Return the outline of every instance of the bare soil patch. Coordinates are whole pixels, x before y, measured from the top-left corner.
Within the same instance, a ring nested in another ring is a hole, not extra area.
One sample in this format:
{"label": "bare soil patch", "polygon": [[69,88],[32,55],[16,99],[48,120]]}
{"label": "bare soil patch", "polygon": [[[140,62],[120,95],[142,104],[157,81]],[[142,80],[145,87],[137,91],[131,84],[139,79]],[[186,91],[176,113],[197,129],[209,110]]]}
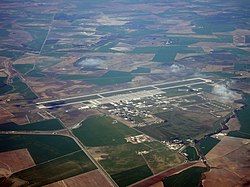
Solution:
{"label": "bare soil patch", "polygon": [[112,187],[112,186],[107,180],[98,170],[94,170],[84,174],[79,175],[54,183],[45,186],[48,187],[69,187],[73,186],[90,187],[96,187],[100,186],[105,187]]}
{"label": "bare soil patch", "polygon": [[[25,169],[36,165],[32,158],[30,154],[27,149],[20,149],[18,150],[17,150],[5,152],[0,153],[0,169],[5,169],[9,171],[9,174]],[[1,176],[1,172],[0,174]]]}
{"label": "bare soil patch", "polygon": [[222,186],[242,186],[250,183],[250,161],[249,163],[250,157],[249,153],[250,151],[250,140],[226,136],[222,139],[220,143],[215,146],[206,156],[208,163],[211,168],[209,172],[204,173],[206,177],[203,181],[203,187]]}

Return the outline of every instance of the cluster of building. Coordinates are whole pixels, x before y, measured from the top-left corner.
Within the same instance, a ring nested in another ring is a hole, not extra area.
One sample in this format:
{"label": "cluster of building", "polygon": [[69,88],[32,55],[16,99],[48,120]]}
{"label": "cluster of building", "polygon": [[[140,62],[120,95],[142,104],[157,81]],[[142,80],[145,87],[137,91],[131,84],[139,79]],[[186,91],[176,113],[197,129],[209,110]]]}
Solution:
{"label": "cluster of building", "polygon": [[125,138],[127,142],[129,142],[133,144],[137,144],[145,142],[151,142],[152,140],[149,136],[142,134],[141,135],[133,136]]}
{"label": "cluster of building", "polygon": [[178,150],[184,146],[183,141],[175,139],[176,140],[171,141],[173,142],[165,141],[160,142],[164,144],[170,149],[173,150]]}

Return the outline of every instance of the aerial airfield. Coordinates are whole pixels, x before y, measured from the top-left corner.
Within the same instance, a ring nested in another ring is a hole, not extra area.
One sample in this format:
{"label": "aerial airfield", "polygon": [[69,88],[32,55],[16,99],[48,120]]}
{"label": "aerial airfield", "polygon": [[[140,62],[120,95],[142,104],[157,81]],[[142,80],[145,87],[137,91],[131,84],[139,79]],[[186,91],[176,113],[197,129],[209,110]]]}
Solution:
{"label": "aerial airfield", "polygon": [[198,0],[162,1],[103,0],[45,1],[8,0],[0,2],[0,161],[0,186],[44,186],[48,187],[77,186],[92,187],[131,186],[135,187],[156,186],[186,187],[235,186],[248,186],[250,182],[249,158],[250,142],[250,57],[249,2],[244,0],[234,1],[213,0],[209,1]]}

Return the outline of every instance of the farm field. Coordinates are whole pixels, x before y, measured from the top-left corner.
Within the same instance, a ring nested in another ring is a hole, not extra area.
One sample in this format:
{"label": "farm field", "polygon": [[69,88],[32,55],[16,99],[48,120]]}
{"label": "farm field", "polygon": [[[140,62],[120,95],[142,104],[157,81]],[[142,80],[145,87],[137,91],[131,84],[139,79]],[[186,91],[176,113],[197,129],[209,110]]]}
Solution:
{"label": "farm field", "polygon": [[194,138],[200,137],[204,134],[210,131],[211,132],[215,131],[217,127],[213,127],[211,123],[212,119],[215,123],[217,119],[212,116],[208,114],[203,114],[202,117],[196,113],[189,112],[175,111],[171,111],[167,112],[157,113],[156,116],[164,120],[165,122],[158,124],[154,124],[149,126],[141,127],[136,127],[140,130],[148,134],[157,139],[162,140],[170,140],[177,139],[184,140],[184,141],[189,138],[196,139]]}
{"label": "farm field", "polygon": [[220,142],[219,140],[211,137],[209,137],[202,139],[199,143],[200,151],[205,155],[217,144]]}
{"label": "farm field", "polygon": [[[202,181],[205,186],[221,185],[221,186],[230,185],[243,185],[247,183],[245,179],[249,178],[248,170],[247,167],[249,167],[249,163],[247,160],[249,157],[248,153],[250,148],[249,143],[250,143],[248,139],[244,139],[240,138],[225,136],[206,156],[208,163],[211,167],[211,171],[204,173],[206,178]],[[214,179],[214,175],[219,175],[223,176],[225,180],[222,181]]]}
{"label": "farm field", "polygon": [[198,156],[196,151],[194,147],[189,146],[187,147],[186,147],[184,151],[188,156],[187,155],[188,159],[188,160],[192,161],[200,159],[199,158],[199,156]]}
{"label": "farm field", "polygon": [[17,150],[2,152],[0,154],[0,159],[1,171],[0,169],[1,175],[7,176],[10,175],[15,172],[31,167],[35,166],[35,164],[28,150],[26,149],[17,149]]}
{"label": "farm field", "polygon": [[18,125],[14,123],[12,123],[0,124],[0,131],[46,131],[59,130],[63,129],[63,127],[61,123],[56,119],[50,119],[52,120],[47,120],[33,123],[22,125]]}
{"label": "farm field", "polygon": [[26,181],[31,184],[35,186],[39,186],[43,185],[76,175],[90,171],[96,168],[86,155],[77,145],[73,140],[67,137],[60,136],[40,135],[1,135],[1,152],[8,151],[14,151],[17,149],[22,149],[27,148],[30,154],[30,157],[35,161],[35,165],[24,169],[13,174],[11,176],[9,180],[13,181],[18,180]]}
{"label": "farm field", "polygon": [[[89,152],[102,166],[120,186],[126,186],[159,172],[184,162],[184,158],[176,152],[171,151],[160,143],[154,141],[142,143],[134,144],[126,142],[125,138],[142,134],[109,117],[103,116],[97,116],[95,117],[91,117],[85,120],[78,129],[74,129],[73,132],[82,142],[87,148]],[[138,172],[138,176],[134,174]]]}
{"label": "farm field", "polygon": [[69,187],[73,185],[79,186],[84,184],[84,185],[89,187],[93,187],[97,186],[101,184],[104,187],[110,187],[112,186],[101,174],[98,170],[94,170],[83,174],[77,175],[73,177],[67,178],[61,181],[58,181],[58,182],[46,185],[44,186],[49,187],[60,187],[65,186]]}
{"label": "farm field", "polygon": [[[27,148],[35,162],[37,164],[45,162],[48,160],[52,159],[80,150],[80,149],[75,142],[71,139],[67,137],[62,136],[40,135],[13,135],[9,134],[3,135],[3,133],[0,137],[1,137],[0,141],[1,145],[0,150],[2,152],[6,151],[10,151],[18,149]],[[48,154],[43,154],[45,152]]]}
{"label": "farm field", "polygon": [[249,150],[250,128],[249,121],[250,95],[250,34],[249,19],[250,5],[249,0],[180,0],[176,1],[150,0],[76,0],[72,1],[62,0],[31,0],[2,0],[0,4],[0,186],[8,187],[19,186],[41,186],[54,187],[85,186],[89,187],[102,186],[132,186],[136,187],[155,186],[185,186],[196,187],[202,185],[206,187],[249,185]]}
{"label": "farm field", "polygon": [[31,184],[35,186],[40,186],[70,177],[96,169],[96,168],[86,155],[81,151],[78,151],[71,153],[52,160],[48,160],[47,162],[39,164],[37,166],[24,170],[23,170],[12,175],[11,177],[16,178],[18,178],[27,181]]}
{"label": "farm field", "polygon": [[83,142],[83,144],[89,147],[107,146],[110,145],[117,145],[121,144],[126,143],[125,137],[126,139],[126,137],[138,135],[139,133],[134,130],[127,127],[124,124],[120,123],[109,117],[103,116],[104,117],[94,116],[96,117],[91,117],[87,119],[83,122],[82,123],[80,127],[76,129],[73,129],[73,133]]}
{"label": "farm field", "polygon": [[186,170],[181,172],[181,173],[170,176],[163,180],[164,186],[172,186],[181,187],[190,186],[196,187],[194,186],[199,186],[201,178],[202,178],[202,173],[208,170],[204,167],[193,167]]}
{"label": "farm field", "polygon": [[250,138],[249,121],[249,117],[250,105],[249,107],[250,101],[250,96],[249,94],[245,94],[244,97],[245,102],[245,107],[241,110],[237,111],[237,115],[241,125],[241,127],[239,131],[233,131],[229,132],[229,135],[234,137],[245,138],[249,139]]}

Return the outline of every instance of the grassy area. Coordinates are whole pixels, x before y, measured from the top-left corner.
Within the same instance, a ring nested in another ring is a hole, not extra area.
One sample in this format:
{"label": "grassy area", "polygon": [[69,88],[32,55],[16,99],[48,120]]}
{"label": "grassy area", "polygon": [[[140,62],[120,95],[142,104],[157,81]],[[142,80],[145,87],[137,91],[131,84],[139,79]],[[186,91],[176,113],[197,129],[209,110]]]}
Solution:
{"label": "grassy area", "polygon": [[34,70],[32,70],[34,66],[34,64],[13,64],[13,67],[18,71],[23,74],[26,74],[27,76],[34,77],[45,77],[45,76],[36,66]]}
{"label": "grassy area", "polygon": [[168,83],[162,85],[156,86],[160,88],[165,88],[174,86],[178,86],[182,87],[182,85],[190,84],[195,83],[201,82],[203,80],[197,79],[193,80],[188,80],[180,82]]}
{"label": "grassy area", "polygon": [[123,172],[117,174],[111,175],[111,176],[120,187],[124,187],[134,183],[152,175],[152,173],[148,167],[147,165],[143,165]]}
{"label": "grassy area", "polygon": [[29,71],[34,67],[34,64],[13,64],[12,66],[18,71],[23,74],[24,74]]}
{"label": "grassy area", "polygon": [[237,75],[237,74],[222,72],[204,72],[201,74],[209,75],[207,76],[212,75],[213,75],[221,77],[226,78],[236,77]]}
{"label": "grassy area", "polygon": [[44,59],[38,59],[36,63],[36,68],[39,70],[43,70],[47,68],[51,67],[61,62],[62,60],[61,61],[60,57],[64,55],[61,53],[59,53],[59,57],[58,56],[57,58],[58,54],[51,52],[50,55],[51,53],[52,57],[42,58]]}
{"label": "grassy area", "polygon": [[154,174],[158,173],[167,169],[175,166],[184,162],[185,159],[179,154],[168,149],[163,146],[162,147],[154,150],[144,155],[144,157],[148,164]]}
{"label": "grassy area", "polygon": [[201,140],[200,141],[198,144],[201,152],[202,152],[202,154],[206,155],[212,148],[220,142],[220,140],[210,137],[205,137],[207,138],[204,138]]}
{"label": "grassy area", "polygon": [[[105,147],[101,149],[105,155],[109,155],[108,157],[100,161],[103,167],[111,174],[116,174],[145,164],[145,160],[149,167],[154,174],[159,173],[159,172],[182,163],[186,159],[182,156],[176,152],[171,151],[161,144],[157,142],[148,142],[141,144],[133,144],[127,143],[120,145],[109,147]],[[145,151],[149,152],[142,156],[136,153]]]}
{"label": "grassy area", "polygon": [[250,64],[236,63],[234,65],[234,70],[243,71],[241,70],[245,71],[250,69]]}
{"label": "grassy area", "polygon": [[250,43],[250,35],[245,36],[246,38],[245,39],[246,41],[244,42],[249,43]]}
{"label": "grassy area", "polygon": [[25,44],[25,47],[34,51],[40,51],[40,50],[47,35],[48,31],[48,30],[41,29],[37,28],[29,28],[25,29],[27,31],[31,34],[33,39],[32,41]]}
{"label": "grassy area", "polygon": [[6,82],[7,78],[5,77],[0,77],[0,95],[4,95],[5,93],[9,92],[14,88],[11,86],[6,84]]}
{"label": "grassy area", "polygon": [[[153,168],[153,172],[157,173],[172,166],[177,165],[183,162],[184,158],[177,153],[171,151],[161,144],[157,142],[149,142],[145,143],[137,144],[126,143],[125,137],[131,136],[138,135],[138,132],[120,123],[114,123],[114,120],[112,118],[104,116],[98,116],[89,118],[82,123],[82,126],[77,129],[74,129],[73,132],[88,148],[93,157],[97,158],[96,159],[113,178],[120,186],[125,186],[133,183],[149,176],[152,175],[152,171],[148,167]],[[149,153],[143,156],[142,156],[137,153],[143,151],[148,151]],[[149,167],[145,165],[149,162]],[[141,173],[139,171],[145,171]],[[147,162],[146,164],[145,159]]]}
{"label": "grassy area", "polygon": [[25,52],[18,51],[4,50],[0,50],[0,56],[6,57],[11,59],[12,60],[16,60],[20,58],[24,53]]}
{"label": "grassy area", "polygon": [[202,91],[210,93],[212,91],[213,87],[214,86],[205,83],[201,83],[201,84],[192,85],[191,87],[194,89],[200,89],[200,91]]}
{"label": "grassy area", "polygon": [[250,117],[250,94],[244,94],[244,98],[243,102],[245,105],[245,107],[237,112],[237,116],[240,122],[241,126],[239,131],[233,131],[228,134],[230,136],[245,138],[246,138],[250,139],[250,123],[249,125]]}
{"label": "grassy area", "polygon": [[102,155],[102,157],[96,158],[103,167],[119,185],[120,186],[126,186],[140,180],[152,175],[152,173],[147,164],[144,160],[143,157],[137,154],[138,151],[149,151],[150,149],[151,148],[143,144],[138,144],[124,143],[124,144],[100,147],[89,148],[90,153],[94,152],[99,154],[97,155]]}
{"label": "grassy area", "polygon": [[130,93],[134,92],[132,93],[143,91],[154,90],[155,88],[149,86],[149,87],[134,89],[132,89],[124,91],[119,91],[111,93],[104,94],[100,94],[103,95],[101,96],[108,97],[121,94],[126,94]]}
{"label": "grassy area", "polygon": [[55,119],[49,119],[51,120],[47,120],[33,123],[24,125],[18,125],[14,123],[10,123],[2,124],[0,126],[0,131],[47,131],[58,130],[63,129],[63,127],[59,120]]}
{"label": "grassy area", "polygon": [[6,78],[0,78],[0,86],[1,90],[0,91],[0,95],[2,95],[8,92],[11,93],[20,93],[21,96],[25,98],[23,99],[32,100],[37,98],[37,97],[28,86],[17,77],[16,76],[13,80],[13,83],[10,85],[5,84]]}
{"label": "grassy area", "polygon": [[194,147],[188,146],[187,146],[183,152],[187,154],[188,156],[187,157],[189,161],[192,161],[199,160],[199,156],[198,156],[196,151]]}
{"label": "grassy area", "polygon": [[2,29],[1,27],[0,32],[0,38],[5,38],[9,35],[9,31],[6,30],[8,29]]}
{"label": "grassy area", "polygon": [[105,169],[108,173],[112,175],[116,174],[132,169],[136,167],[142,166],[146,164],[142,156],[138,155],[137,152],[142,151],[149,151],[151,148],[148,147],[143,144],[139,144],[123,143],[125,144],[110,146],[102,147],[101,150],[103,155],[109,155],[103,159],[99,160],[100,163]]}
{"label": "grassy area", "polygon": [[85,145],[90,147],[99,146],[113,145],[122,144],[126,142],[127,141],[123,138],[130,136],[139,134],[136,131],[130,128],[119,122],[118,123],[114,123],[114,119],[107,117],[95,116],[97,117],[92,117],[85,120],[78,129],[74,129],[73,132],[83,143]]}
{"label": "grassy area", "polygon": [[152,61],[158,62],[162,62],[169,63],[174,62],[176,54],[179,53],[192,53],[197,52],[193,49],[190,49],[185,46],[177,45],[178,46],[173,46],[155,47],[140,47],[136,48],[131,52],[134,53],[155,54],[155,55]]}
{"label": "grassy area", "polygon": [[150,73],[151,71],[151,69],[150,68],[138,67],[137,68],[137,69],[131,71],[131,73],[137,74]]}
{"label": "grassy area", "polygon": [[46,75],[40,72],[42,71],[38,70],[37,71],[37,67],[36,69],[31,71],[26,74],[27,76],[39,78],[47,76]]}
{"label": "grassy area", "polygon": [[29,182],[29,185],[36,186],[42,186],[46,184],[58,181],[90,171],[96,169],[95,165],[94,165],[86,155],[86,154],[81,151],[80,151],[70,154],[64,156],[36,166],[16,173],[10,177],[16,177],[25,180]]}
{"label": "grassy area", "polygon": [[100,86],[104,86],[108,85],[119,84],[129,82],[133,79],[134,76],[129,72],[115,71],[109,71],[103,75],[99,77],[95,76],[79,75],[61,75],[57,78],[60,80],[81,80]]}
{"label": "grassy area", "polygon": [[[203,116],[198,116],[194,113],[182,113],[178,111],[168,111],[166,112],[165,112],[154,114],[158,117],[164,120],[165,121],[164,123],[147,126],[139,128],[139,129],[153,137],[160,140],[165,140],[180,139],[185,141],[185,140],[189,138],[193,139],[209,132],[216,130],[213,126],[209,126],[205,124],[207,119],[213,120],[209,114],[203,114]],[[213,122],[212,120],[211,123]]]}
{"label": "grassy area", "polygon": [[224,50],[233,54],[234,55],[235,55],[241,58],[249,58],[250,56],[250,52],[249,51],[237,48],[224,48],[221,50]]}
{"label": "grassy area", "polygon": [[233,19],[225,19],[222,14],[218,14],[216,15],[212,15],[204,17],[201,17],[201,18],[194,21],[193,20],[193,24],[197,26],[192,29],[195,33],[200,34],[211,34],[215,32],[227,32],[232,31],[235,29],[236,23],[232,23]]}
{"label": "grassy area", "polygon": [[80,149],[76,143],[70,138],[63,136],[53,135],[13,135],[8,134],[4,135],[0,135],[0,152],[9,151],[19,149],[27,148],[29,151],[36,164],[38,164],[64,155],[67,154],[80,150]]}
{"label": "grassy area", "polygon": [[202,173],[207,171],[207,168],[201,167],[193,167],[186,170],[181,172],[181,173],[170,176],[163,180],[164,186],[167,187],[198,187],[200,184],[202,176]]}
{"label": "grassy area", "polygon": [[186,95],[190,94],[192,92],[190,92],[188,87],[183,86],[178,88],[174,88],[163,90],[163,91],[167,92],[163,95],[165,95],[169,97],[179,96]]}
{"label": "grassy area", "polygon": [[16,93],[20,93],[21,97],[22,95],[24,99],[31,100],[36,99],[37,97],[28,86],[17,77],[16,76],[13,80],[12,87],[13,85],[14,89],[13,92]]}

